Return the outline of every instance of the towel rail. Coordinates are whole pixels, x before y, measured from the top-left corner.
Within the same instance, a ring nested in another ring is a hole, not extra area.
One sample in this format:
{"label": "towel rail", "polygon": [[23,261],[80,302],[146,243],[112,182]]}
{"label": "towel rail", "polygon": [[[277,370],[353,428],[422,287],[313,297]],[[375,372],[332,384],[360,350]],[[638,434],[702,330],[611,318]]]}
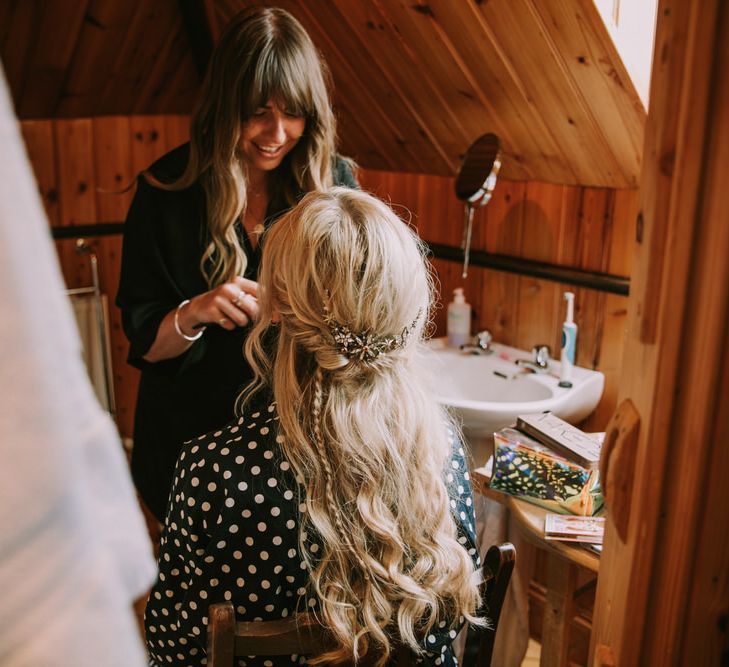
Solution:
{"label": "towel rail", "polygon": [[[116,410],[109,340],[108,319],[105,312],[100,286],[98,267],[98,258],[92,246],[83,238],[77,238],[75,247],[76,253],[87,255],[90,261],[92,281],[92,285],[79,288],[66,289],[66,293],[69,297],[90,296],[94,299],[94,315],[96,334],[98,341],[102,366],[103,386],[106,402],[106,407],[113,419],[116,415]],[[89,371],[91,375],[91,367]]]}

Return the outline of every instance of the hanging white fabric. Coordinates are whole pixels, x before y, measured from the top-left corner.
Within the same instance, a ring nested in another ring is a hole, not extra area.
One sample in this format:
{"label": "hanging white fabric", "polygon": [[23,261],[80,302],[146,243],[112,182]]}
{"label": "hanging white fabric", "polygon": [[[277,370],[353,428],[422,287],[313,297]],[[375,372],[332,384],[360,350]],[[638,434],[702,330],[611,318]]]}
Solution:
{"label": "hanging white fabric", "polygon": [[82,360],[80,342],[37,190],[13,113],[3,73],[0,68],[0,326],[0,461],[0,666],[5,667],[45,667],[67,665],[77,667],[140,667],[147,664],[131,602],[149,588],[156,572],[143,520],[140,514],[115,426],[96,400]]}

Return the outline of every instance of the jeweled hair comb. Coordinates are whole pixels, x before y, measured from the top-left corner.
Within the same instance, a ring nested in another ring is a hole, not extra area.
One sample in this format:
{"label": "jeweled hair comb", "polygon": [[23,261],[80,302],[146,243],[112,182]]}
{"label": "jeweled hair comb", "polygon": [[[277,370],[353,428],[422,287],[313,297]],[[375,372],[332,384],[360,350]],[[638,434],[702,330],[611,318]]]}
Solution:
{"label": "jeweled hair comb", "polygon": [[351,359],[367,362],[377,359],[380,354],[389,352],[403,347],[414,329],[422,312],[422,308],[418,313],[410,325],[404,328],[400,334],[389,336],[378,336],[367,330],[359,332],[353,332],[349,327],[334,320],[325,303],[324,307],[325,322],[329,328],[339,353]]}

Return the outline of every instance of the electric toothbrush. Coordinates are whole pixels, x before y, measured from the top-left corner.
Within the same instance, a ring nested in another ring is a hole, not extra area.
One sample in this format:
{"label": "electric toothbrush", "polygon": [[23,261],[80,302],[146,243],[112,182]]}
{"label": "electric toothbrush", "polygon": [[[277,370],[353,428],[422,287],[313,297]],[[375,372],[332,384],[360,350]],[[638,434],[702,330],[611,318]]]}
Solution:
{"label": "electric toothbrush", "polygon": [[568,388],[572,387],[572,373],[575,361],[575,348],[577,332],[577,326],[574,322],[574,293],[570,292],[564,292],[564,298],[567,302],[567,311],[566,318],[562,326],[561,363],[559,383],[560,387]]}

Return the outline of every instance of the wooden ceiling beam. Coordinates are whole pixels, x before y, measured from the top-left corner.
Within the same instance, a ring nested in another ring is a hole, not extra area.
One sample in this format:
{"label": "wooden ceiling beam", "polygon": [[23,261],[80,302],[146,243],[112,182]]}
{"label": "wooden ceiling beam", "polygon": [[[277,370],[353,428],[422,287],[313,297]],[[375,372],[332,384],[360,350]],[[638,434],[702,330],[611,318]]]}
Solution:
{"label": "wooden ceiling beam", "polygon": [[[318,7],[316,12],[292,0],[284,0],[276,4],[291,12],[302,22],[325,57],[335,83],[334,98],[340,111],[341,143],[344,152],[356,159],[362,166],[397,171],[427,172],[433,168],[433,164],[441,165],[441,160],[430,144],[418,145],[417,140],[422,138],[412,126],[403,128],[402,120],[408,113],[400,95],[391,87],[377,87],[372,82],[380,77],[376,64],[366,59],[361,60],[367,49],[344,23],[335,7],[329,4],[325,7]],[[356,131],[361,125],[365,127],[363,134]],[[370,162],[373,155],[380,157]],[[404,169],[403,164],[409,165],[410,169]]]}
{"label": "wooden ceiling beam", "polygon": [[[41,118],[55,115],[58,103],[62,95],[69,72],[69,67],[78,44],[78,38],[86,15],[87,1],[71,3],[61,0],[49,0],[36,3],[35,24],[32,28],[33,36],[32,44],[28,52],[28,63],[23,74],[20,91],[16,96],[16,107],[20,118]],[[65,26],[62,31],[58,26]]]}
{"label": "wooden ceiling beam", "polygon": [[[625,104],[629,98],[622,94],[624,89],[633,89],[633,84],[617,50],[603,25],[593,0],[581,0],[580,13],[574,10],[574,0],[550,3],[548,11],[542,2],[528,0],[527,5],[533,18],[541,28],[553,54],[555,63],[561,70],[564,82],[570,87],[576,105],[582,108],[590,123],[589,134],[600,147],[612,156],[615,170],[624,179],[627,187],[637,187],[646,113],[635,90],[634,104]],[[610,67],[605,69],[605,62],[593,62],[593,52],[584,48],[592,43],[601,45],[599,53],[607,53]]]}
{"label": "wooden ceiling beam", "polygon": [[[484,2],[441,0],[270,0],[300,19],[327,60],[334,82],[333,98],[339,118],[343,151],[358,159],[363,166],[394,171],[454,175],[464,150],[479,135],[492,130],[501,137],[504,157],[502,175],[513,179],[624,188],[637,184],[645,112],[606,29],[590,0]],[[221,27],[236,12],[262,0],[156,0],[151,3],[126,3],[115,0],[0,0],[0,52],[19,117],[72,117],[140,113],[189,113]]]}
{"label": "wooden ceiling beam", "polygon": [[[535,179],[563,183],[578,184],[579,180],[566,154],[543,115],[536,107],[528,82],[517,69],[497,38],[483,14],[475,3],[466,3],[462,14],[448,12],[447,0],[431,0],[449,34],[460,37],[459,44],[463,56],[476,74],[479,87],[484,95],[493,101],[496,112],[504,118],[516,140],[512,146],[507,146],[506,159],[502,167],[505,176],[519,180],[517,176],[510,173],[510,162],[518,162],[528,174],[525,180]],[[543,167],[549,164],[549,178]]]}
{"label": "wooden ceiling beam", "polygon": [[437,163],[432,163],[431,172],[443,175],[454,175],[459,164],[454,146],[462,142],[455,133],[450,117],[452,112],[443,102],[441,96],[424,76],[423,71],[407,52],[392,41],[396,34],[391,24],[384,26],[380,12],[375,13],[374,5],[367,3],[346,4],[340,0],[335,0],[334,4],[339,14],[339,21],[348,26],[351,36],[363,35],[368,39],[361,52],[353,52],[351,57],[356,56],[356,62],[361,64],[363,60],[371,61],[379,71],[379,76],[372,77],[371,81],[380,81],[382,86],[398,98],[406,110],[407,116],[399,119],[402,128],[412,123],[416,136],[430,145],[438,157]]}
{"label": "wooden ceiling beam", "polygon": [[66,118],[89,116],[89,108],[96,105],[114,68],[117,53],[126,39],[130,22],[134,14],[134,4],[115,0],[90,0],[86,10],[74,53],[68,68],[68,73],[56,111],[57,116]]}
{"label": "wooden ceiling beam", "polygon": [[200,80],[204,78],[208,63],[212,54],[213,46],[213,33],[211,23],[214,17],[214,12],[204,0],[178,0],[178,4],[182,18],[183,27],[189,42],[193,58]]}
{"label": "wooden ceiling beam", "polygon": [[[327,64],[331,70],[334,65],[342,74],[336,78],[339,83],[333,91],[337,106],[347,110],[345,124],[349,132],[340,134],[349,146],[357,147],[355,151],[347,150],[357,155],[362,163],[375,168],[397,170],[400,166],[397,160],[393,160],[394,147],[408,155],[415,165],[421,168],[425,168],[419,157],[401,137],[397,127],[382,109],[370,86],[361,79],[345,53],[333,42],[328,32],[316,23],[316,17],[303,6],[303,11],[309,25],[316,25],[317,38],[316,43],[320,46],[326,45],[327,52],[335,55],[334,59],[330,56]],[[367,106],[362,106],[351,92],[358,89]],[[361,113],[364,108],[368,109],[367,117],[363,119]],[[359,136],[350,130],[360,128]],[[388,141],[391,136],[394,143],[388,145]],[[377,157],[373,162],[369,161],[373,155]],[[379,127],[379,133],[372,131]]]}

